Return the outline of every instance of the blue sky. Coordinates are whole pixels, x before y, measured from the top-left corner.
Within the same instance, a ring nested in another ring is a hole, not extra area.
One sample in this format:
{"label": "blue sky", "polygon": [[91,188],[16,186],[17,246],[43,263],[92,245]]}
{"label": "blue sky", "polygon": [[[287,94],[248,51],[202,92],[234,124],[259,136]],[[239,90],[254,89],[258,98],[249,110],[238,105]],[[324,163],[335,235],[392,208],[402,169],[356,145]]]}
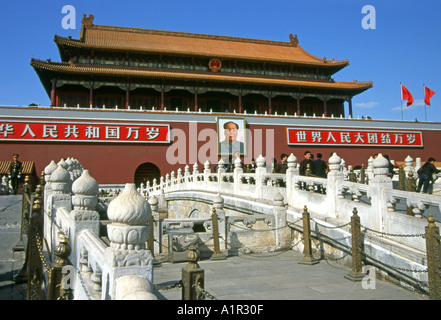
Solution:
{"label": "blue sky", "polygon": [[[143,0],[109,1],[87,0],[41,0],[37,1],[23,0],[18,1],[5,1],[0,4],[2,13],[0,24],[2,32],[2,49],[0,53],[0,105],[27,105],[31,103],[49,105],[50,101],[30,63],[31,58],[60,60],[58,51],[53,39],[53,35],[70,36],[78,40],[83,14],[94,14],[96,24],[211,34],[281,41],[289,41],[289,33],[298,35],[300,45],[308,52],[319,57],[333,58],[337,60],[349,59],[350,65],[333,76],[336,81],[373,81],[375,87],[353,98],[353,117],[369,116],[375,119],[402,120],[400,82],[407,87],[414,97],[415,103],[410,108],[403,102],[403,119],[425,121],[425,109],[428,121],[441,122],[441,0],[307,0],[284,0],[262,1],[235,0],[211,1],[193,0],[179,1],[165,0],[157,1]],[[62,8],[67,5],[73,5],[76,15],[76,29],[64,29],[62,25]],[[367,13],[362,13],[362,8],[370,4],[375,10],[375,29],[364,29],[361,24]],[[424,107],[423,83],[436,92],[429,107]]]}

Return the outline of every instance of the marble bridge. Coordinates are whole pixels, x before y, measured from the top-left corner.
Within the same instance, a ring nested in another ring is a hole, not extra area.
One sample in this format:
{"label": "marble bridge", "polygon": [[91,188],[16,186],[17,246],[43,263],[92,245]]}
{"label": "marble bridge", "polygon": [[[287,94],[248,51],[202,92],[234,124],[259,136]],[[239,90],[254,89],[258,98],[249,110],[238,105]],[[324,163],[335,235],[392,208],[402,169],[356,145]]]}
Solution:
{"label": "marble bridge", "polygon": [[[198,245],[200,256],[210,258],[215,250],[212,213],[216,211],[221,254],[227,256],[261,252],[273,252],[290,250],[304,252],[304,233],[302,217],[305,210],[309,211],[313,252],[315,256],[327,257],[347,266],[352,264],[351,249],[352,245],[351,218],[355,207],[361,220],[363,262],[376,268],[382,276],[392,278],[407,286],[428,292],[428,268],[424,233],[429,213],[439,221],[441,198],[437,182],[433,186],[433,194],[421,194],[398,189],[397,174],[393,180],[387,176],[389,162],[380,154],[375,160],[370,157],[366,171],[354,171],[335,152],[328,161],[329,172],[326,178],[299,175],[297,159],[292,153],[288,159],[288,168],[285,174],[268,172],[264,157],[256,158],[257,167],[254,173],[245,173],[239,160],[234,162],[234,172],[226,172],[222,160],[217,165],[217,172],[212,172],[212,164],[205,162],[200,172],[197,164],[180,169],[137,189],[134,184],[126,184],[121,192],[115,190],[115,186],[100,185],[78,161],[70,158],[56,163],[52,161],[45,169],[44,201],[42,213],[44,217],[44,246],[40,249],[49,261],[53,261],[61,238],[68,238],[72,251],[69,258],[76,271],[73,291],[76,299],[100,300],[119,299],[157,299],[153,294],[153,265],[156,257],[163,255],[179,260],[190,245]],[[417,170],[421,163],[408,157],[402,170],[406,179],[417,178]]]}

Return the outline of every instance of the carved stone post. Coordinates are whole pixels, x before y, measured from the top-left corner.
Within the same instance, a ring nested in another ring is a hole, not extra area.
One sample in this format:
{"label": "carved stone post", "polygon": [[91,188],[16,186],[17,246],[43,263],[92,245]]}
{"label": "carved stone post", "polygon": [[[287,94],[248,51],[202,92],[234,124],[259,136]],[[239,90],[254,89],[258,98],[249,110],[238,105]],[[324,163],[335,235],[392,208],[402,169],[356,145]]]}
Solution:
{"label": "carved stone post", "polygon": [[299,173],[297,166],[297,157],[296,157],[291,153],[287,160],[287,163],[288,167],[286,173],[286,199],[288,203],[291,203],[292,199],[291,200],[292,194],[292,193],[295,187],[294,185],[294,181],[293,177],[299,174],[298,171]]}
{"label": "carved stone post", "polygon": [[[45,237],[49,246],[49,250],[52,254],[54,251],[57,239],[57,228],[54,228],[57,208],[64,208],[69,211],[72,209],[71,188],[72,185],[69,172],[67,170],[67,163],[63,160],[58,163],[57,168],[50,174],[48,186],[45,190],[48,194],[45,198],[45,206],[43,211],[44,215],[45,233],[44,231]],[[53,253],[51,258],[54,259]]]}
{"label": "carved stone post", "polygon": [[218,217],[219,237],[223,240],[224,245],[224,249],[227,249],[228,239],[228,231],[226,219],[227,219],[224,209],[224,200],[220,194],[217,194],[214,199],[213,202],[213,207],[216,211],[216,213]]}
{"label": "carved stone post", "polygon": [[402,164],[401,163],[399,167],[399,171],[398,176],[399,176],[398,189],[400,190],[405,190],[405,183],[406,177],[404,169]]}
{"label": "carved stone post", "polygon": [[327,177],[327,184],[326,197],[328,208],[328,214],[332,217],[336,218],[337,216],[336,203],[338,199],[338,186],[344,179],[344,175],[342,171],[340,171],[341,167],[341,159],[336,153],[332,153],[334,154],[328,159],[328,163],[329,171]]}
{"label": "carved stone post", "polygon": [[274,204],[273,208],[274,220],[274,227],[275,245],[277,249],[285,249],[290,246],[291,238],[291,230],[287,227],[286,220],[286,211],[285,200],[283,196],[280,192],[277,192],[274,197]]}
{"label": "carved stone post", "polygon": [[363,163],[362,166],[360,170],[360,184],[365,184],[366,180],[366,175],[364,165]]}
{"label": "carved stone post", "polygon": [[150,250],[154,258],[154,233],[159,234],[155,232],[155,220],[157,220],[158,222],[157,222],[159,225],[159,221],[158,205],[158,201],[155,196],[153,196],[149,198],[148,202],[151,208],[152,214],[150,219],[148,222],[148,226],[150,227],[150,231],[148,240],[147,244],[148,250]]}
{"label": "carved stone post", "polygon": [[209,181],[209,176],[211,172],[211,165],[209,161],[207,159],[204,164],[204,168],[203,172],[204,176],[204,180],[203,185],[206,190],[207,186],[207,185]]}
{"label": "carved stone post", "polygon": [[255,174],[256,174],[255,178],[256,190],[256,198],[260,200],[263,196],[263,190],[262,192],[263,187],[263,183],[264,177],[267,171],[265,167],[265,159],[262,155],[258,155],[260,156],[256,159],[256,164],[257,166]]}
{"label": "carved stone post", "polygon": [[352,242],[352,271],[344,277],[354,282],[357,281],[361,281],[367,275],[364,273],[362,273],[362,263],[361,244],[362,246],[361,239],[361,231],[360,218],[357,213],[359,213],[355,207],[353,210],[353,215],[351,218]]}
{"label": "carved stone post", "polygon": [[352,166],[348,166],[349,172],[349,181],[352,182],[357,182],[357,178]]}
{"label": "carved stone post", "polygon": [[435,223],[435,219],[431,213],[428,218],[428,224],[425,228],[426,249],[427,255],[428,274],[429,290],[430,299],[437,300],[441,300],[441,278],[440,274],[441,264],[441,257],[440,234],[439,227]]}
{"label": "carved stone post", "polygon": [[[71,248],[69,245],[69,239],[65,235],[61,234],[59,238],[59,243],[55,249],[55,254],[56,258],[52,265],[51,272],[49,276],[49,282],[47,296],[47,300],[73,300],[73,295],[72,291],[74,275],[74,269],[72,268],[69,273],[65,273],[63,269],[65,266],[72,265],[68,258],[71,253]],[[70,281],[67,281],[67,277],[70,277]]]}
{"label": "carved stone post", "polygon": [[211,215],[212,221],[212,230],[213,236],[214,252],[211,258],[211,260],[224,260],[227,258],[221,253],[220,249],[219,238],[218,217],[217,213],[215,208],[212,208],[212,217]]}
{"label": "carved stone post", "polygon": [[408,176],[406,180],[405,186],[405,190],[411,192],[416,192],[416,181],[414,177],[414,173],[411,171],[409,171],[408,174]]}
{"label": "carved stone post", "polygon": [[[146,243],[150,232],[150,228],[147,224],[151,217],[151,208],[148,202],[137,192],[135,184],[128,182],[120,195],[111,201],[108,207],[108,216],[112,223],[107,226],[109,240],[111,241],[110,247],[106,249],[106,255],[112,269],[107,277],[103,270],[102,279],[108,277],[108,281],[103,284],[102,292],[109,292],[110,298],[114,299],[117,295],[116,289],[114,283],[121,277],[136,274],[148,280],[150,284],[150,290],[152,290],[153,284],[153,257],[150,251],[146,249]],[[104,287],[107,285],[111,286],[108,288]]]}
{"label": "carved stone post", "polygon": [[303,222],[303,232],[304,252],[304,256],[299,263],[300,264],[313,265],[319,263],[319,261],[313,258],[312,251],[312,246],[310,234],[310,215],[308,211],[306,205],[303,210],[302,218]]}
{"label": "carved stone post", "polygon": [[[82,230],[88,229],[97,235],[99,235],[99,214],[96,210],[98,202],[98,196],[97,198],[99,187],[97,181],[90,175],[88,170],[84,170],[81,175],[72,185],[72,194],[73,192],[72,201],[73,209],[70,213],[69,217],[71,226],[70,231],[70,237],[72,248],[72,252],[77,252],[77,237]],[[73,265],[77,265],[76,261],[77,257],[73,255],[72,260]]]}
{"label": "carved stone post", "polygon": [[[416,192],[416,180],[414,179],[414,175],[413,171],[409,171],[408,174],[408,178],[406,179],[405,186],[405,190],[411,192]],[[407,215],[409,215],[414,216],[413,207],[411,204],[406,202],[407,207],[406,210]]]}
{"label": "carved stone post", "polygon": [[366,174],[368,182],[369,185],[370,181],[373,177],[373,163],[374,159],[371,155],[368,160],[368,166],[366,170]]}
{"label": "carved stone post", "polygon": [[383,200],[384,189],[393,189],[393,183],[392,179],[388,176],[389,170],[389,162],[380,152],[376,159],[372,162],[373,168],[373,176],[369,182],[369,185],[372,187],[370,196],[371,200],[371,207],[369,219],[366,220],[366,225],[370,228],[377,230],[381,232],[384,228],[384,222],[383,215],[387,210],[387,201]]}
{"label": "carved stone post", "polygon": [[197,287],[204,289],[204,271],[198,264],[199,257],[196,249],[192,247],[189,250],[187,256],[187,264],[182,270],[182,300],[198,300],[198,296]]}
{"label": "carved stone post", "polygon": [[241,159],[239,157],[235,159],[233,164],[234,166],[234,194],[239,196],[241,183],[239,177],[243,172],[242,163]]}

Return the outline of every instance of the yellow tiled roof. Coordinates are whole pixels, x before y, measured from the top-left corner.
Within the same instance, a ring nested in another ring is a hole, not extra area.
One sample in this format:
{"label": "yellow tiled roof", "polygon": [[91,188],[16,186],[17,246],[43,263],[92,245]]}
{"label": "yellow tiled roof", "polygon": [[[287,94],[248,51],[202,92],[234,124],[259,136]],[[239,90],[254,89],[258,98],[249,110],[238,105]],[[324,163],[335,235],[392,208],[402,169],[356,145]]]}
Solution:
{"label": "yellow tiled roof", "polygon": [[[34,162],[32,161],[22,161],[22,167],[23,165],[22,174],[25,175],[29,175],[33,174],[34,170]],[[12,161],[0,161],[0,174],[3,175],[7,175],[8,173],[9,166],[11,162]]]}
{"label": "yellow tiled roof", "polygon": [[211,35],[191,33],[122,27],[97,25],[92,24],[93,16],[83,18],[80,40],[55,36],[56,43],[77,47],[144,52],[178,54],[209,57],[239,59],[273,62],[277,62],[327,66],[345,66],[349,64],[348,60],[334,61],[316,57],[305,51],[298,43],[298,38],[290,35],[290,41],[286,42]]}

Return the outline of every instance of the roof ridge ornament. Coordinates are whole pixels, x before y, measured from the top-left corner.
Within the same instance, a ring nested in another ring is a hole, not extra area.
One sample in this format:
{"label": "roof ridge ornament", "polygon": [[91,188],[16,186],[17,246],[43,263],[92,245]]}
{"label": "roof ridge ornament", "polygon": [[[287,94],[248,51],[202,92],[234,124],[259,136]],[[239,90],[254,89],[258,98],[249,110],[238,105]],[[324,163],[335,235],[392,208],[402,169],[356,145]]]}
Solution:
{"label": "roof ridge ornament", "polygon": [[297,34],[293,36],[293,34],[289,34],[290,42],[294,47],[298,47],[296,46],[300,43],[299,42]]}
{"label": "roof ridge ornament", "polygon": [[83,14],[83,18],[82,21],[81,21],[84,27],[92,27],[93,25],[94,16],[95,15],[91,14],[88,16],[85,14]]}

